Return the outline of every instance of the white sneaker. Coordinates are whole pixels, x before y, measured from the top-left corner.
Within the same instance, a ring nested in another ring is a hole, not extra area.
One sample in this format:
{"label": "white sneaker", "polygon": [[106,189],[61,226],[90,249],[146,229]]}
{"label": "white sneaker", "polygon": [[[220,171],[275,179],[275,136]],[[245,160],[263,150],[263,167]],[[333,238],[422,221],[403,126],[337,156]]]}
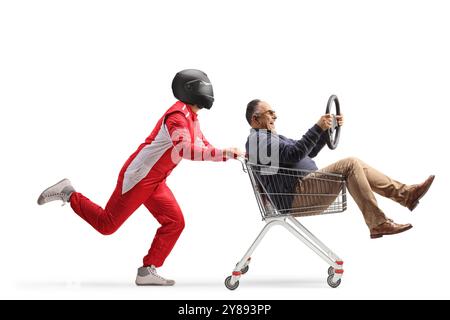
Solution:
{"label": "white sneaker", "polygon": [[75,190],[68,179],[63,179],[54,185],[48,188],[42,192],[37,201],[38,204],[41,205],[52,201],[59,200],[63,201],[63,205],[69,201],[71,195]]}
{"label": "white sneaker", "polygon": [[154,266],[151,266],[147,267],[139,267],[135,282],[137,286],[149,285],[172,286],[175,284],[175,280],[168,280],[164,278],[157,274],[156,268]]}

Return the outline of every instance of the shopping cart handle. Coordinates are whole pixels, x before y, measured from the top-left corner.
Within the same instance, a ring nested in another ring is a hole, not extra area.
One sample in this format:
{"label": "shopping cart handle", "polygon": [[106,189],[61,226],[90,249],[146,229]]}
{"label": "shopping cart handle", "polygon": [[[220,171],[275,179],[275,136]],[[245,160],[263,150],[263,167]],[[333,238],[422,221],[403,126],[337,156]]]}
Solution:
{"label": "shopping cart handle", "polygon": [[240,162],[242,166],[242,170],[246,173],[247,173],[246,161],[247,159],[243,156],[240,156],[236,157],[236,161],[237,160]]}

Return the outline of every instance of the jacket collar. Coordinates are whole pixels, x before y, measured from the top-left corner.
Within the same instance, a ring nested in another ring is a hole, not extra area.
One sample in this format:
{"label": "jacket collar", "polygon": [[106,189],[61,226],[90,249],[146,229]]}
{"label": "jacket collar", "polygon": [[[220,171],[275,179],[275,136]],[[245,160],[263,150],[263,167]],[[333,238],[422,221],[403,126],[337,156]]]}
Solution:
{"label": "jacket collar", "polygon": [[267,129],[251,128],[250,131],[251,134],[253,131],[260,132],[260,131],[262,132],[273,133],[271,130]]}

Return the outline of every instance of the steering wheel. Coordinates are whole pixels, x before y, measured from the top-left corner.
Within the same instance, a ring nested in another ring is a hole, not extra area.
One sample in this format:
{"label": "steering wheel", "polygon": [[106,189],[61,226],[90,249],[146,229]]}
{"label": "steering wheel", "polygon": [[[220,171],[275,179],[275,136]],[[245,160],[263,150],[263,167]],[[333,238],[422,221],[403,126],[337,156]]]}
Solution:
{"label": "steering wheel", "polygon": [[[329,114],[330,112],[333,117],[332,123],[332,127],[329,129],[327,129],[326,143],[331,150],[333,150],[337,147],[339,140],[340,133],[340,129],[341,129],[337,122],[336,117],[336,115],[340,115],[340,105],[338,99],[336,95],[331,95],[329,99],[326,108],[326,112],[324,113]],[[336,109],[335,115],[332,111],[334,105],[335,111]]]}

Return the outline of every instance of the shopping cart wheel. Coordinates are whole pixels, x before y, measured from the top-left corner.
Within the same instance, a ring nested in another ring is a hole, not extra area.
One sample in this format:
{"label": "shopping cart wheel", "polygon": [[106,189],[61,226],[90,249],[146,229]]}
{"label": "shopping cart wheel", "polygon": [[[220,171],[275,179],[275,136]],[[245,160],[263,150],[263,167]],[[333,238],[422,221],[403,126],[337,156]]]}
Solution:
{"label": "shopping cart wheel", "polygon": [[225,283],[224,281],[226,288],[228,288],[230,290],[235,290],[239,285],[239,281],[235,282],[235,284],[233,285],[230,284],[232,276],[228,276],[225,280]]}
{"label": "shopping cart wheel", "polygon": [[[336,115],[340,115],[340,105],[338,99],[336,95],[331,95],[329,99],[326,108],[326,112],[324,113],[328,114],[331,113],[333,117],[333,119],[332,128],[328,129],[327,131],[326,142],[328,146],[331,150],[333,150],[337,147],[339,140],[340,133],[340,129],[341,129],[337,122],[336,117]],[[333,113],[331,109],[332,109],[333,104],[336,111],[336,113]]]}
{"label": "shopping cart wheel", "polygon": [[245,267],[241,269],[241,273],[242,275],[247,273],[249,269],[249,265],[245,266]]}
{"label": "shopping cart wheel", "polygon": [[[240,270],[242,271],[240,271],[242,275],[248,272],[249,268],[249,265],[246,265],[245,267]],[[239,263],[236,264],[236,265],[237,266]]]}
{"label": "shopping cart wheel", "polygon": [[341,283],[341,279],[340,279],[335,282],[333,280],[334,274],[328,276],[327,281],[328,285],[333,288],[337,288],[340,284]]}
{"label": "shopping cart wheel", "polygon": [[330,266],[328,269],[328,275],[334,275],[335,271],[335,269],[334,268]]}

